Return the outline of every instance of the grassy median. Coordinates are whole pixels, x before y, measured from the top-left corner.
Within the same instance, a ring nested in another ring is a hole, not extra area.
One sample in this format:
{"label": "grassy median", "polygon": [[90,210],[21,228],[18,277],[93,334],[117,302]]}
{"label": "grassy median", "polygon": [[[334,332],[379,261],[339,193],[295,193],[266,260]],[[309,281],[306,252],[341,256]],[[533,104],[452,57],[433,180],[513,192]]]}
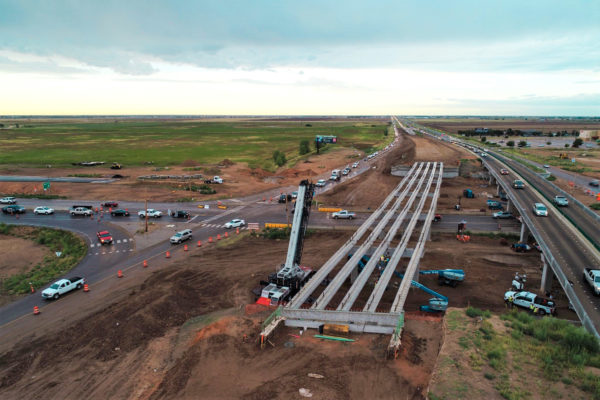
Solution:
{"label": "grassy median", "polygon": [[[72,269],[86,254],[87,248],[84,242],[76,235],[68,231],[39,227],[25,227],[0,223],[0,234],[8,235],[30,240],[39,245],[47,247],[52,253],[28,271],[7,277],[2,282],[2,294],[12,295],[30,292],[30,282],[35,288],[39,288]],[[61,252],[60,256],[56,256],[56,252]]]}

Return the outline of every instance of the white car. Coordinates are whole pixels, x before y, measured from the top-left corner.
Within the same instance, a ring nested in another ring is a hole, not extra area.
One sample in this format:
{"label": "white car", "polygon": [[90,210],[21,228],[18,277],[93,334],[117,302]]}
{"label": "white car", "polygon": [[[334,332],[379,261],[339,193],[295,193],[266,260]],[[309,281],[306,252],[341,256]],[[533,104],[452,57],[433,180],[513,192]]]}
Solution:
{"label": "white car", "polygon": [[192,238],[192,230],[188,229],[185,229],[185,230],[178,232],[170,238],[170,243],[175,244],[179,244],[183,242]]}
{"label": "white car", "polygon": [[546,206],[542,203],[534,203],[533,208],[535,215],[540,216],[548,216],[548,211]]}
{"label": "white car", "polygon": [[359,164],[358,160],[357,162],[356,162],[352,164],[352,168],[357,168]]}
{"label": "white car", "polygon": [[5,197],[0,199],[0,204],[16,204],[16,199],[13,197]]}
{"label": "white car", "polygon": [[43,206],[39,206],[35,208],[33,212],[37,215],[38,214],[42,214],[47,215],[52,214],[54,213],[54,209],[49,207]]}
{"label": "white car", "polygon": [[[162,216],[162,212],[154,209],[147,209],[148,215],[148,217],[159,218]],[[146,216],[146,210],[142,210],[138,212],[138,216],[141,218],[145,218]]]}
{"label": "white car", "polygon": [[242,219],[234,219],[229,222],[226,223],[224,227],[228,229],[242,227],[246,225],[245,221]]}
{"label": "white car", "polygon": [[319,179],[316,184],[317,187],[322,187],[326,186],[326,180],[322,179]]}

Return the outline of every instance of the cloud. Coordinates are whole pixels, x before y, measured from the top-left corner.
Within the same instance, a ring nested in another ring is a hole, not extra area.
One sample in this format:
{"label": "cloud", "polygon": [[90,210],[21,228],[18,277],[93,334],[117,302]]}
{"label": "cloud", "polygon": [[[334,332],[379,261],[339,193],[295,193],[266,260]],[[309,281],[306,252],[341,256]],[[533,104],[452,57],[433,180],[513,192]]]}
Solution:
{"label": "cloud", "polygon": [[600,2],[567,2],[554,0],[486,2],[463,0],[424,2],[382,0],[369,3],[357,0],[346,0],[342,7],[338,1],[245,0],[199,1],[78,1],[69,0],[41,1],[0,0],[0,48],[26,53],[70,57],[92,66],[108,67],[120,73],[134,75],[155,73],[151,59],[211,68],[268,68],[282,66],[366,67],[411,66],[422,68],[452,68],[495,69],[567,69],[577,65],[592,66],[599,58],[597,47],[600,37]]}

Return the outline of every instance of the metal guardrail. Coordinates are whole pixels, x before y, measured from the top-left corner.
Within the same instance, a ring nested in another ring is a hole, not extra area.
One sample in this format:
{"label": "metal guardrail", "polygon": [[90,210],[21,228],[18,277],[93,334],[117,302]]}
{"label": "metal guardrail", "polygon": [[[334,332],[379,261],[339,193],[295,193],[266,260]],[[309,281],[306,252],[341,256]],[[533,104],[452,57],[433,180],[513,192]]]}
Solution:
{"label": "metal guardrail", "polygon": [[[519,210],[522,220],[528,227],[531,233],[535,238],[541,249],[548,264],[552,269],[557,279],[561,285],[583,325],[588,331],[593,333],[596,337],[600,338],[600,335],[591,319],[583,307],[572,287],[571,283],[554,257],[550,249],[533,223],[532,219],[527,215],[526,210],[517,199],[509,188],[503,187],[507,195],[515,207]],[[499,174],[490,166],[486,160],[481,159],[490,173],[499,183],[503,182]]]}

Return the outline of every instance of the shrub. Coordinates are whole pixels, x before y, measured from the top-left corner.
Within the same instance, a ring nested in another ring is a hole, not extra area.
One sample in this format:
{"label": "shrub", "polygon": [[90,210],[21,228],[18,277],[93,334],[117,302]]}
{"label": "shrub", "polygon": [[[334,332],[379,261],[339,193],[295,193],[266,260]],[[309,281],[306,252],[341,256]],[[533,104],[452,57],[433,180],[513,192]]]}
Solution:
{"label": "shrub", "polygon": [[489,310],[484,310],[486,311],[473,307],[468,307],[466,310],[466,315],[472,318],[477,317],[483,317],[487,318],[491,317],[491,314]]}
{"label": "shrub", "polygon": [[273,160],[276,165],[280,167],[284,165],[287,162],[286,157],[284,153],[278,150],[275,150],[273,153]]}
{"label": "shrub", "polygon": [[600,203],[591,203],[589,207],[595,210],[600,210]]}
{"label": "shrub", "polygon": [[512,140],[511,140],[507,142],[506,145],[506,146],[510,147],[514,147],[515,146],[515,142]]}
{"label": "shrub", "polygon": [[285,239],[289,238],[291,230],[289,227],[287,228],[266,228],[259,234],[264,238],[273,240],[280,239]]}
{"label": "shrub", "polygon": [[302,155],[306,154],[310,152],[310,144],[308,140],[302,140],[301,142],[300,140],[299,150],[299,154]]}

